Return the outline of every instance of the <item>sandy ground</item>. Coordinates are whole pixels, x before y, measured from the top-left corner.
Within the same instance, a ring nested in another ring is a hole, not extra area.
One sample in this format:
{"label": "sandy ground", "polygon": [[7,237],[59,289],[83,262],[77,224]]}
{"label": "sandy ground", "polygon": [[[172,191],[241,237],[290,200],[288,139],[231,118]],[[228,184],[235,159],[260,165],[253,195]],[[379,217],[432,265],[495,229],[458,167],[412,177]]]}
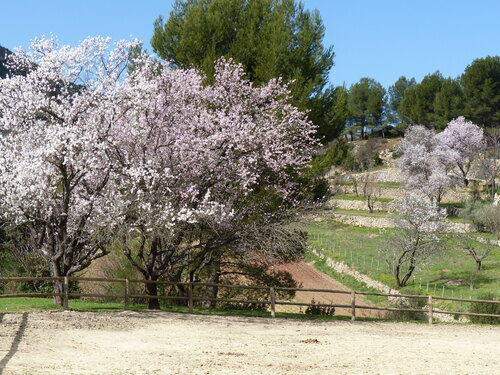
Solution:
{"label": "sandy ground", "polygon": [[429,325],[409,323],[330,321],[309,321],[261,318],[192,315],[162,312],[39,312],[3,315],[0,324],[0,375],[80,374],[124,375],[177,374],[293,374],[486,374],[491,375],[500,374],[500,327],[476,326]]}
{"label": "sandy ground", "polygon": [[[336,290],[347,291],[351,290],[334,279],[317,270],[310,264],[303,262],[297,262],[279,266],[278,269],[288,271],[297,283],[303,288]],[[310,303],[312,299],[317,303],[344,305],[351,305],[351,296],[348,294],[342,294],[323,292],[297,292],[294,300],[298,302]],[[366,317],[381,318],[385,317],[385,312],[375,310],[361,309],[356,309],[356,316],[361,317]],[[362,296],[356,296],[356,305],[363,306],[375,306]],[[352,309],[340,308],[336,308],[335,315],[343,315],[350,316]],[[277,305],[277,311],[296,312],[291,310],[297,310],[297,307],[287,306],[281,306]]]}

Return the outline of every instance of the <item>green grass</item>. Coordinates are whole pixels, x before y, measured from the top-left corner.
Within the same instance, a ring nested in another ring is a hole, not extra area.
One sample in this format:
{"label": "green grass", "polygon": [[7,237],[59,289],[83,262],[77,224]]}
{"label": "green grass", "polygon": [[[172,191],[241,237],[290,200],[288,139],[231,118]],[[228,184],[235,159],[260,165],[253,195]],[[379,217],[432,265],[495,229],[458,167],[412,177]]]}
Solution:
{"label": "green grass", "polygon": [[[0,313],[12,313],[42,311],[52,311],[63,310],[60,306],[54,305],[52,298],[17,297],[15,298],[0,298]],[[69,305],[69,310],[98,312],[111,311],[123,311],[123,303],[98,302],[78,300],[70,300]],[[210,315],[239,316],[264,317],[270,319],[271,315],[269,311],[253,311],[237,309],[205,308],[194,307],[193,314]],[[350,320],[349,316],[329,316],[311,315],[296,313],[292,313],[276,312],[276,318],[284,318],[314,320]],[[162,306],[162,311],[181,313],[188,313],[188,308],[185,306],[177,306],[170,305],[166,306]],[[143,304],[129,306],[129,310],[136,311],[143,311],[147,310],[147,306]],[[381,320],[373,318],[357,318],[357,320],[372,321]]]}
{"label": "green grass", "polygon": [[375,185],[388,188],[393,188],[398,189],[403,187],[404,185],[404,184],[396,182],[376,182]]}
{"label": "green grass", "polygon": [[[45,310],[60,310],[63,308],[54,304],[52,298],[15,297],[17,298],[0,298],[0,312],[25,312]],[[123,310],[123,303],[117,302],[96,302],[84,300],[70,300],[69,305],[69,309],[80,311],[104,311]],[[132,305],[129,309],[136,310],[145,309],[147,306],[137,305]]]}
{"label": "green grass", "polygon": [[[306,254],[306,261],[310,262],[314,262],[314,267],[323,273],[333,278],[352,290],[358,291],[379,293],[379,291],[373,288],[368,287],[363,283],[359,281],[352,276],[344,274],[337,272],[331,268],[326,264],[325,260],[318,257],[311,253]],[[387,297],[376,296],[366,295],[365,298],[372,302],[376,304],[382,304],[387,302]]]}
{"label": "green grass", "polygon": [[[465,281],[466,285],[445,286],[445,297],[475,298],[481,294],[490,292],[500,297],[500,249],[493,250],[483,263],[483,270],[478,274],[473,291],[469,287],[469,283],[475,268],[475,263],[471,256],[461,249],[456,235],[448,234],[443,236],[447,248],[427,266],[415,272],[408,286],[402,289],[403,294],[407,290],[421,287],[427,292],[441,296],[444,283],[454,279],[460,279]],[[344,262],[360,272],[391,287],[395,287],[394,278],[379,257],[378,250],[387,246],[387,239],[395,229],[381,229],[350,226],[334,222],[323,221],[305,224],[301,227],[309,233],[310,244],[317,248],[324,248],[327,255],[335,260]],[[475,233],[474,235],[486,239],[493,237],[483,233]]]}

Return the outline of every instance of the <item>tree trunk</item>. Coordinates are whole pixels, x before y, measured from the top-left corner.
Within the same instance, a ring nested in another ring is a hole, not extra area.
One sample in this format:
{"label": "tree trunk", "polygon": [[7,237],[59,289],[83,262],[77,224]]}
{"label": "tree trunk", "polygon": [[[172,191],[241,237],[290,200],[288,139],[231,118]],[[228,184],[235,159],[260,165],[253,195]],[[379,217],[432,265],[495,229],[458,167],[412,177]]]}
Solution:
{"label": "tree trunk", "polygon": [[416,267],[416,266],[413,261],[413,259],[406,273],[402,279],[400,279],[401,265],[402,265],[401,258],[396,267],[395,274],[397,286],[398,289],[406,286],[407,283],[410,278]]}
{"label": "tree trunk", "polygon": [[[64,290],[64,281],[62,280],[53,280],[53,287],[54,293],[58,293],[63,294]],[[62,295],[60,296],[54,296],[54,304],[61,306],[63,306],[63,297]]]}
{"label": "tree trunk", "polygon": [[476,258],[476,271],[479,272],[481,271],[482,260],[477,260]]}
{"label": "tree trunk", "polygon": [[[50,259],[49,263],[50,273],[52,277],[60,277],[62,276],[60,270],[57,259],[56,260],[52,259]],[[53,287],[53,292],[55,293],[62,294],[64,291],[64,281],[62,280],[54,280],[52,281]],[[54,296],[54,304],[61,306],[63,306],[63,297],[62,295],[60,296]]]}
{"label": "tree trunk", "polygon": [[[147,295],[152,296],[158,296],[158,287],[156,283],[147,283],[146,285],[145,283]],[[148,309],[153,310],[160,310],[160,306],[159,299],[157,298],[148,298]],[[157,278],[152,280],[153,281],[157,281]]]}
{"label": "tree trunk", "polygon": [[[215,259],[209,263],[207,268],[208,268],[209,275],[207,279],[207,283],[213,283],[218,284],[220,279],[220,259]],[[218,287],[212,286],[207,286],[205,292],[205,298],[217,298],[218,292]],[[206,300],[201,303],[204,308],[216,308],[216,301]]]}
{"label": "tree trunk", "polygon": [[469,182],[467,178],[468,169],[466,172],[466,167],[464,166],[460,166],[459,164],[459,168],[462,174],[462,176],[465,188],[466,187],[468,187],[469,183]]}

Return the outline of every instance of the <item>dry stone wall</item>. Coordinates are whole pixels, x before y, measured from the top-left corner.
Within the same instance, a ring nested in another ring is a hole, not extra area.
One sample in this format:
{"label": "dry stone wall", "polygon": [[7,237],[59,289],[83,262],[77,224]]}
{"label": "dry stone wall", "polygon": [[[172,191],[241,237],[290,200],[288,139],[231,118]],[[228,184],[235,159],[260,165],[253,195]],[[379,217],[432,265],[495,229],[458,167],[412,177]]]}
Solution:
{"label": "dry stone wall", "polygon": [[[356,200],[347,200],[337,199],[333,198],[327,203],[328,207],[341,209],[352,210],[368,210],[368,206],[366,201]],[[380,202],[376,201],[374,204],[374,211],[388,211],[389,207],[389,203],[385,202]]]}
{"label": "dry stone wall", "polygon": [[[359,215],[351,215],[339,213],[334,213],[331,215],[331,219],[348,225],[369,227],[374,228],[393,228],[394,225],[390,219],[386,217],[380,217],[365,215],[367,216]],[[443,232],[452,233],[466,233],[474,231],[473,225],[469,223],[448,222],[444,223]]]}

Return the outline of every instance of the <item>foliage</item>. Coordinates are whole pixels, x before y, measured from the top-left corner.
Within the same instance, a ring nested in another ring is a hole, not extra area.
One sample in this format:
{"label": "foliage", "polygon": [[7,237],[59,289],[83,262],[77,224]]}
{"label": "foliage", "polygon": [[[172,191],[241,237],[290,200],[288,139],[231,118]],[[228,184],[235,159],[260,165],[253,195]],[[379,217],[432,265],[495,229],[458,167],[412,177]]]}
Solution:
{"label": "foliage", "polygon": [[[488,314],[493,314],[500,315],[500,303],[495,304],[483,302],[471,302],[469,312],[473,313]],[[473,323],[488,324],[500,324],[500,318],[496,317],[469,316],[469,318]],[[494,294],[490,293],[486,293],[481,295],[476,298],[484,300],[498,301]]]}
{"label": "foliage", "polygon": [[489,128],[485,130],[486,146],[478,162],[478,177],[485,179],[488,184],[486,191],[490,193],[490,198],[493,202],[495,198],[495,194],[498,194],[497,183],[497,178],[500,172],[500,164],[497,162],[500,157],[500,130],[497,128]]}
{"label": "foliage", "polygon": [[402,75],[393,85],[389,87],[388,92],[387,115],[387,123],[396,125],[402,122],[398,114],[399,108],[404,97],[405,92],[408,88],[416,85],[416,82],[414,78],[409,79]]}
{"label": "foliage", "polygon": [[257,0],[253,1],[237,0],[176,0],[167,20],[160,17],[154,23],[154,34],[151,41],[154,51],[162,58],[172,62],[174,66],[187,68],[194,67],[201,70],[211,79],[214,74],[214,62],[221,57],[231,58],[242,65],[247,77],[258,86],[264,85],[272,78],[282,77],[285,82],[289,82],[294,105],[303,110],[307,108],[312,110],[310,120],[316,120],[320,128],[319,135],[325,137],[325,141],[331,140],[338,134],[323,115],[325,107],[324,103],[332,103],[328,93],[324,97],[322,91],[328,79],[328,73],[333,64],[333,48],[323,46],[324,28],[319,12],[305,10],[303,4],[294,0]]}
{"label": "foliage", "polygon": [[327,115],[330,126],[330,134],[324,137],[327,139],[332,139],[336,136],[342,133],[345,127],[351,116],[349,110],[348,103],[348,99],[349,93],[345,86],[339,86],[333,89],[331,106],[328,110]]}
{"label": "foliage", "polygon": [[491,233],[500,234],[500,207],[487,202],[474,200],[467,201],[461,214],[465,218],[472,221],[478,231],[486,231]]}
{"label": "foliage", "polygon": [[26,75],[27,71],[23,68],[18,67],[10,65],[9,60],[12,53],[11,51],[1,46],[0,47],[0,79],[6,78],[7,76],[14,75]]}
{"label": "foliage", "polygon": [[310,305],[306,307],[305,314],[308,315],[318,315],[331,316],[335,315],[335,309],[334,307],[324,306],[318,306],[321,304],[315,302],[314,298],[313,298]]}
{"label": "foliage", "polygon": [[457,217],[462,214],[461,213],[462,209],[466,206],[464,202],[441,202],[439,205],[440,208],[444,208],[446,211],[446,215],[449,217]]}
{"label": "foliage", "polygon": [[436,94],[433,105],[433,109],[435,113],[436,119],[434,124],[436,129],[441,129],[445,128],[449,121],[460,116],[464,113],[464,96],[462,87],[458,79],[447,78],[442,81],[440,89]]}
{"label": "foliage", "polygon": [[360,79],[360,81],[352,85],[349,90],[348,103],[348,110],[350,114],[350,120],[353,125],[360,129],[360,134],[362,139],[364,138],[368,128],[373,129],[382,125],[384,113],[386,91],[378,82],[373,79],[364,77]]}
{"label": "foliage", "polygon": [[353,167],[357,170],[361,171],[369,169],[382,164],[382,160],[379,156],[383,142],[380,138],[374,138],[370,137],[367,141],[359,145],[355,150],[353,154],[355,165],[351,167]]}
{"label": "foliage", "polygon": [[416,189],[423,192],[439,204],[446,191],[457,184],[457,178],[452,178],[447,172],[453,168],[458,168],[462,175],[462,180],[467,187],[468,183],[468,174],[474,161],[478,158],[478,154],[484,149],[486,145],[482,129],[461,117],[450,121],[444,131],[436,135],[433,130],[420,125],[416,125],[409,127],[398,149],[402,154],[399,160],[399,166],[406,176],[406,189]]}
{"label": "foliage", "polygon": [[461,78],[465,100],[465,114],[467,118],[484,127],[493,127],[498,126],[500,119],[500,56],[487,56],[487,57],[474,60],[465,70]]}
{"label": "foliage", "polygon": [[323,175],[329,171],[333,166],[337,166],[337,167],[349,165],[351,162],[352,156],[351,151],[353,146],[342,138],[341,138],[333,142],[333,144],[329,147],[325,153],[316,155],[311,162],[311,168],[309,172],[310,174],[318,176]]}
{"label": "foliage", "polygon": [[420,124],[431,128],[436,126],[438,118],[434,110],[434,103],[437,95],[441,88],[444,79],[440,72],[434,73],[424,77],[421,82],[416,85],[408,87],[408,89],[404,91],[404,96],[398,108],[398,115],[407,125]]}
{"label": "foliage", "polygon": [[[289,272],[274,269],[274,265],[264,262],[259,262],[255,260],[251,262],[241,260],[239,264],[233,264],[234,272],[227,268],[220,281],[224,284],[235,285],[258,285],[272,287],[297,288],[299,287]],[[269,289],[251,289],[229,288],[219,288],[218,298],[227,299],[235,299],[255,301],[270,301]],[[255,302],[223,302],[218,304],[222,308],[230,308],[248,310],[267,310],[270,304]],[[289,300],[293,299],[295,295],[295,291],[285,290],[276,290],[275,294],[276,300]]]}

